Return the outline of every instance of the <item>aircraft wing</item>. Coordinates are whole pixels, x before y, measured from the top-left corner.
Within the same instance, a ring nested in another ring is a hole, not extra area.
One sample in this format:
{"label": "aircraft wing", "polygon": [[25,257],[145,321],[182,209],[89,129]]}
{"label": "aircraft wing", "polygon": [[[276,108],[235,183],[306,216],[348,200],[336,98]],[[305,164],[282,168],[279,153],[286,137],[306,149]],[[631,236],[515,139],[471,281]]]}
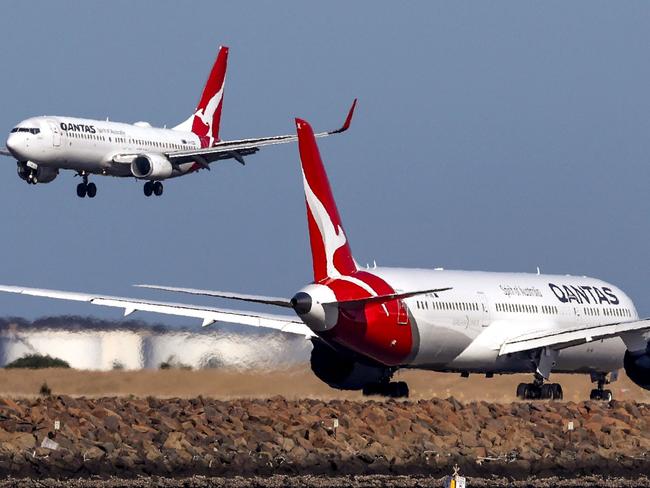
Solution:
{"label": "aircraft wing", "polygon": [[12,156],[10,152],[4,147],[0,147],[0,155],[7,156]]}
{"label": "aircraft wing", "polygon": [[298,317],[199,306],[195,305],[137,299],[54,290],[0,285],[0,292],[3,292],[65,300],[86,302],[91,304],[124,309],[125,316],[137,311],[142,311],[162,314],[198,318],[203,320],[202,326],[207,326],[217,322],[236,323],[251,326],[278,330],[284,332],[301,335],[307,338],[314,337],[314,334]]}
{"label": "aircraft wing", "polygon": [[[243,157],[255,153],[262,147],[271,145],[284,144],[297,141],[297,134],[293,134],[267,137],[216,142],[212,147],[198,149],[174,151],[165,153],[171,162],[176,164],[193,161],[199,162],[203,166],[207,168],[209,163],[219,160],[228,159],[234,159],[244,165],[244,161]],[[316,137],[326,137],[335,134],[345,132],[350,126],[356,105],[358,99],[354,99],[343,125],[338,129],[315,134]]]}
{"label": "aircraft wing", "polygon": [[[543,348],[547,347],[552,349],[559,350],[595,341],[617,337],[621,337],[629,346],[631,341],[636,341],[640,333],[650,331],[650,319],[645,319],[599,325],[594,325],[568,329],[556,329],[539,331],[508,339],[500,346],[499,356],[507,354]],[[645,347],[645,341],[635,342]]]}
{"label": "aircraft wing", "polygon": [[[209,169],[209,164],[218,160],[233,159],[245,165],[244,157],[256,153],[262,147],[272,145],[291,143],[297,141],[297,135],[295,134],[217,142],[212,147],[187,150],[168,151],[163,153],[170,161],[174,165],[191,162],[198,163],[203,169]],[[354,99],[343,125],[338,129],[315,134],[316,137],[325,137],[344,132],[349,129],[356,105],[357,99]],[[113,162],[118,163],[130,164],[139,153],[120,153],[113,156]]]}

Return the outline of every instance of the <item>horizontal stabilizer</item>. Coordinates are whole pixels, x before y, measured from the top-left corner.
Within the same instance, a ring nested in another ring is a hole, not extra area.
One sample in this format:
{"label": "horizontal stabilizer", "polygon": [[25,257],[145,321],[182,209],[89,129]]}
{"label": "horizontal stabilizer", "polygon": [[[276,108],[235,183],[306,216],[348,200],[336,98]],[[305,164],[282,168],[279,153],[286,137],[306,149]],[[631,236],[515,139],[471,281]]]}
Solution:
{"label": "horizontal stabilizer", "polygon": [[143,288],[196,295],[230,299],[256,303],[266,304],[290,308],[292,307],[290,301],[287,299],[275,297],[262,296],[219,291],[206,290],[187,288],[153,285],[142,284],[133,286]]}
{"label": "horizontal stabilizer", "polygon": [[433,294],[448,291],[452,289],[450,286],[446,288],[441,288],[398,293],[380,295],[357,299],[343,300],[332,302],[329,304],[350,305],[357,305],[369,303],[384,303],[391,300],[404,299],[419,295],[429,294]]}

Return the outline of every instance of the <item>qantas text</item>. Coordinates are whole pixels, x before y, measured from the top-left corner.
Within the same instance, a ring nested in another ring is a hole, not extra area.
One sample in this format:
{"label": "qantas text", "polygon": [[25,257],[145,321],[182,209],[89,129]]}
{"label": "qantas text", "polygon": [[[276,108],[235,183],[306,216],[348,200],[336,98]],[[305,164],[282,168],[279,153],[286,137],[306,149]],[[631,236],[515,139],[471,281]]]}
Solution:
{"label": "qantas text", "polygon": [[555,295],[561,302],[566,303],[575,302],[581,304],[585,303],[592,304],[598,304],[605,303],[613,305],[617,305],[620,303],[618,297],[614,294],[610,288],[604,287],[600,288],[592,286],[577,286],[557,285],[549,282],[549,287]]}
{"label": "qantas text", "polygon": [[73,131],[90,133],[95,134],[97,129],[92,125],[79,124],[67,123],[61,123],[60,126],[63,131]]}

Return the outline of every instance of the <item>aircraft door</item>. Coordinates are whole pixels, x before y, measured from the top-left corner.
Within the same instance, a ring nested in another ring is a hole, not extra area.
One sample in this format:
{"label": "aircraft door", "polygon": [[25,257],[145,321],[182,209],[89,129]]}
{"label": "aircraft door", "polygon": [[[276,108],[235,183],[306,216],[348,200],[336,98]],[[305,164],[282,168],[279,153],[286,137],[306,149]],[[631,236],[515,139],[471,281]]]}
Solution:
{"label": "aircraft door", "polygon": [[484,328],[489,326],[490,324],[489,304],[487,298],[483,292],[477,292],[477,298],[479,305],[479,312],[478,310],[479,318],[479,326]]}
{"label": "aircraft door", "polygon": [[397,317],[397,321],[399,325],[406,325],[408,322],[408,310],[405,303],[404,304],[404,300],[399,300],[399,298],[397,301],[398,311]]}
{"label": "aircraft door", "polygon": [[57,148],[61,146],[61,142],[62,136],[61,131],[57,123],[53,121],[49,121],[49,124],[52,131],[52,135],[53,137],[52,141],[53,147]]}

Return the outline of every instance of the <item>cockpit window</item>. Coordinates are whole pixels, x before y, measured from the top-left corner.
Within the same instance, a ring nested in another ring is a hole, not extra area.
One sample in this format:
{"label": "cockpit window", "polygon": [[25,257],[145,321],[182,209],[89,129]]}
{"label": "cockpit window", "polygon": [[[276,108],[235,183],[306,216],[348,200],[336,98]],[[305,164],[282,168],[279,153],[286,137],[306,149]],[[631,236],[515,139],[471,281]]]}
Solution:
{"label": "cockpit window", "polygon": [[32,128],[16,127],[11,130],[11,133],[22,132],[27,132],[35,135],[39,133],[40,133],[40,129],[36,128]]}

